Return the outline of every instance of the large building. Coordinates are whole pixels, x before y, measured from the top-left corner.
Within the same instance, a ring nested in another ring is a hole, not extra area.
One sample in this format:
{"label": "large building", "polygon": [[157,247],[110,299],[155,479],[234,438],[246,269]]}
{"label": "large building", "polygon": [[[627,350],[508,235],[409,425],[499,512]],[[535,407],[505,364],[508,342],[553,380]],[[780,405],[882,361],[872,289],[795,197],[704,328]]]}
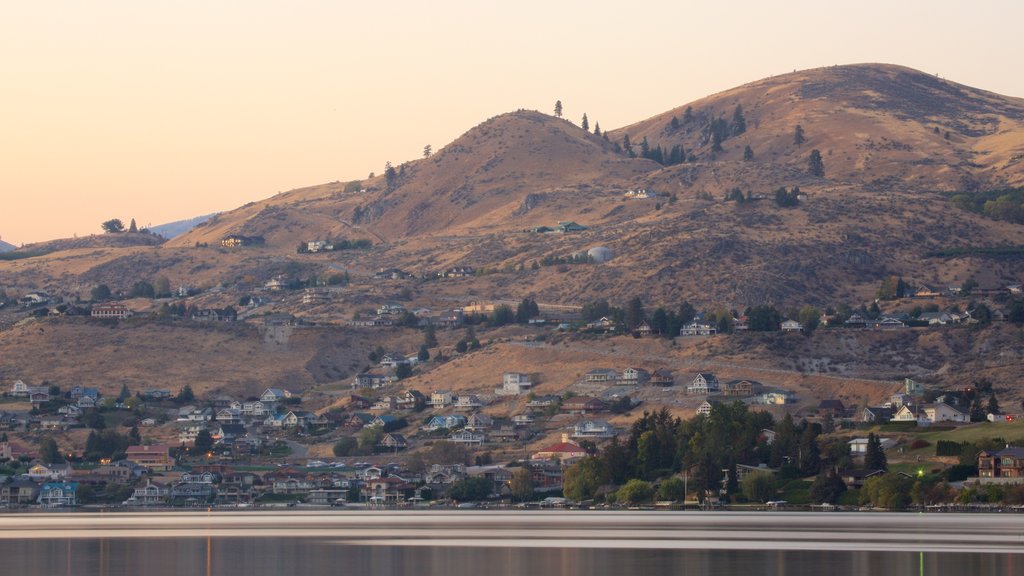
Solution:
{"label": "large building", "polygon": [[155,470],[164,471],[169,470],[174,466],[175,460],[169,455],[169,446],[165,445],[153,445],[151,446],[129,446],[126,452],[126,459],[131,462]]}
{"label": "large building", "polygon": [[92,306],[91,316],[95,318],[105,318],[124,319],[133,315],[133,311],[129,309],[126,305],[119,303],[105,303]]}

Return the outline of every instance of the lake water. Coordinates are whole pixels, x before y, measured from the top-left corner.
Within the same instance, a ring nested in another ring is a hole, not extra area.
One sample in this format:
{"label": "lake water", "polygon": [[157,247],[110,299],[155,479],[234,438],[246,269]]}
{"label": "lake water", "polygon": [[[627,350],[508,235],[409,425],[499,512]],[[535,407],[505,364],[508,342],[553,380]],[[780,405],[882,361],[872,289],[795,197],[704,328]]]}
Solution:
{"label": "lake water", "polygon": [[579,576],[737,575],[748,576],[797,574],[837,576],[934,575],[980,576],[1024,574],[1024,517],[1015,515],[756,514],[646,513],[595,514],[591,513],[511,514],[481,512],[418,514],[382,513],[168,514],[80,514],[0,516],[0,575],[50,576],[316,575]]}

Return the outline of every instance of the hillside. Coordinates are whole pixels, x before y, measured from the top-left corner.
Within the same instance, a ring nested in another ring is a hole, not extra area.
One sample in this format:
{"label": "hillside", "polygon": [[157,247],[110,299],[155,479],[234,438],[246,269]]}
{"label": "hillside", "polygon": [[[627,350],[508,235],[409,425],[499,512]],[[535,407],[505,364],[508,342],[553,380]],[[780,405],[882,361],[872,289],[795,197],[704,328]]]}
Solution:
{"label": "hillside", "polygon": [[[612,133],[619,142],[627,133],[635,148],[646,138],[651,148],[662,147],[666,152],[678,144],[700,161],[742,162],[746,145],[753,151],[752,164],[782,166],[805,172],[809,151],[819,148],[825,164],[825,178],[832,183],[853,184],[871,189],[968,190],[1020,185],[1024,180],[1024,99],[1011,98],[951,82],[904,67],[875,64],[865,64],[814,69],[764,79],[687,104]],[[713,152],[715,120],[722,120],[721,152]],[[806,140],[800,145],[793,143],[796,126],[801,125]],[[741,107],[742,123],[735,116],[737,106]]]}
{"label": "hillside", "polygon": [[2,240],[0,240],[0,253],[12,251],[16,249],[17,247]]}

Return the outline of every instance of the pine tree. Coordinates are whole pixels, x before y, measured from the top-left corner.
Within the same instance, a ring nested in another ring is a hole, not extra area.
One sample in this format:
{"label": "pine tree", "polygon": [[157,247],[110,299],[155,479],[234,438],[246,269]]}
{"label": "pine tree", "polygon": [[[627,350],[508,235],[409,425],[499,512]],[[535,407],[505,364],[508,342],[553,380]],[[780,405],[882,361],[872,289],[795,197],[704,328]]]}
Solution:
{"label": "pine tree", "polygon": [[429,348],[433,348],[438,346],[438,341],[436,337],[436,330],[432,324],[428,324],[425,330],[424,335],[424,345]]}
{"label": "pine tree", "polygon": [[134,218],[132,218],[130,222],[130,224],[128,232],[131,233],[138,233],[138,229]]}
{"label": "pine tree", "polygon": [[825,170],[821,154],[818,149],[813,149],[808,159],[808,171],[811,175],[824,178]]}
{"label": "pine tree", "polygon": [[600,127],[599,122],[595,122],[595,124],[593,132],[595,135],[600,136],[602,133]]}
{"label": "pine tree", "polygon": [[734,110],[732,122],[732,133],[735,135],[743,134],[746,130],[746,124],[741,105],[737,104]]}
{"label": "pine tree", "polygon": [[563,108],[562,104],[560,100],[557,100],[554,107],[554,113],[555,117],[560,118],[562,117]]}
{"label": "pine tree", "polygon": [[805,142],[804,130],[803,130],[802,126],[798,124],[795,128],[794,133],[794,144],[799,145]]}
{"label": "pine tree", "polygon": [[424,146],[423,151],[423,156],[424,158],[428,158],[431,156],[432,152],[432,145],[428,144]]}
{"label": "pine tree", "polygon": [[589,123],[588,118],[586,113],[584,113],[582,119],[581,124],[581,128],[585,131],[589,131]]}
{"label": "pine tree", "polygon": [[887,459],[882,448],[880,440],[874,433],[869,433],[864,460],[864,468],[870,471],[877,470],[887,470]]}
{"label": "pine tree", "polygon": [[994,392],[989,398],[987,405],[987,412],[991,414],[1000,414],[1000,409],[998,401]]}
{"label": "pine tree", "polygon": [[752,161],[754,158],[754,153],[751,147],[747,145],[744,150],[743,159],[745,161]]}

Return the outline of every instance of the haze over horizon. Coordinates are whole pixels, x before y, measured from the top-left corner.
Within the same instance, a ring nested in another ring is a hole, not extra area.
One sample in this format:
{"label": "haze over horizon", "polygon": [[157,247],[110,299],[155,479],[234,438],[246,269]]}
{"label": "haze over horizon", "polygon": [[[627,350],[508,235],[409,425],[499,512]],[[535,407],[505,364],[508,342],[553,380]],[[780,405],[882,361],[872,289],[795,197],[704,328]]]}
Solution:
{"label": "haze over horizon", "polygon": [[1024,96],[1024,79],[1017,75],[1016,23],[1024,18],[1024,6],[988,1],[965,9],[955,2],[862,3],[856,11],[805,1],[776,5],[741,1],[726,9],[706,1],[682,4],[659,1],[628,12],[612,2],[517,3],[514,8],[452,1],[429,5],[400,1],[384,7],[342,6],[313,0],[284,4],[266,2],[205,4],[197,2],[162,4],[110,0],[53,5],[15,4],[7,7],[0,28],[0,48],[12,56],[0,64],[6,83],[0,97],[5,137],[0,139],[1,239],[14,244],[100,232],[99,223],[113,217],[154,225],[236,207],[292,188],[382,173],[386,160],[396,164],[421,157],[424,144],[438,149],[488,117],[525,107],[551,113],[555,100],[562,100],[565,117],[578,124],[584,112],[604,129],[618,128],[737,85],[798,69],[865,62],[905,65],[963,84],[1012,96]]}

